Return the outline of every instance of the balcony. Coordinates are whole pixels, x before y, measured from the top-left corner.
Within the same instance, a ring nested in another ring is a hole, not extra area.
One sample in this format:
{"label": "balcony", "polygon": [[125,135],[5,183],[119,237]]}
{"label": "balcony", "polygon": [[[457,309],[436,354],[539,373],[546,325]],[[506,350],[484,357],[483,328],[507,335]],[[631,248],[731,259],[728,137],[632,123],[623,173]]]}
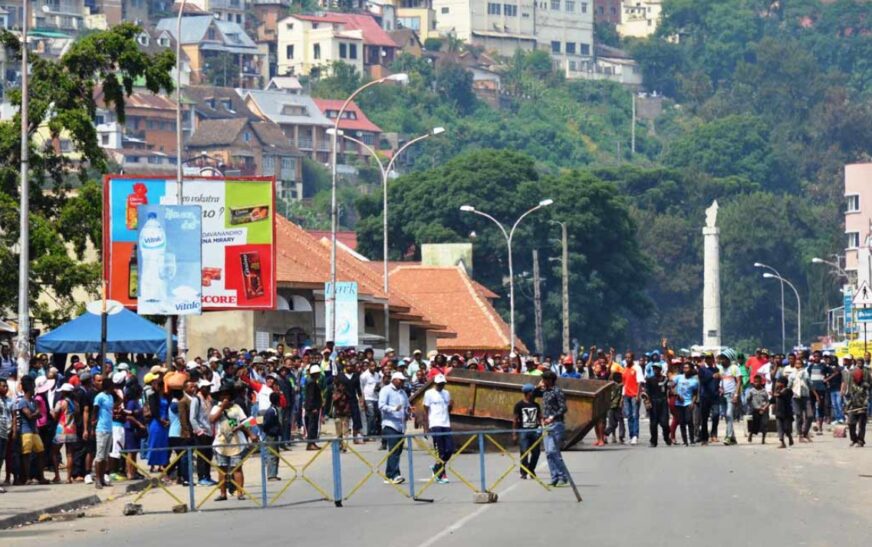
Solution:
{"label": "balcony", "polygon": [[297,147],[302,150],[313,150],[313,143],[312,138],[300,137],[297,143]]}

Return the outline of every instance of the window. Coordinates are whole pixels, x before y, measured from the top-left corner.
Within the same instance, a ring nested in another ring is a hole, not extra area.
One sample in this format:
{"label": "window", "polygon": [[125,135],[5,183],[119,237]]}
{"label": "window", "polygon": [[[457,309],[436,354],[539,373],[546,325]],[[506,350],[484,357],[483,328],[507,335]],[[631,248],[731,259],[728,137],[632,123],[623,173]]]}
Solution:
{"label": "window", "polygon": [[586,2],[582,2],[581,5],[581,13],[587,13],[588,4]]}
{"label": "window", "polygon": [[571,72],[575,72],[577,70],[577,66],[576,61],[570,60],[569,63],[569,69]]}
{"label": "window", "polygon": [[264,174],[275,174],[275,156],[268,155],[270,156],[265,155],[263,158],[262,170]]}
{"label": "window", "polygon": [[566,0],[565,5],[565,11],[568,12],[574,12],[575,10],[575,0]]}
{"label": "window", "polygon": [[448,14],[449,12],[449,8],[447,7],[442,7],[441,9],[441,13],[444,14]]}
{"label": "window", "polygon": [[148,163],[154,165],[158,165],[162,163],[161,161],[161,157],[157,156],[150,156],[146,159]]}
{"label": "window", "polygon": [[251,141],[252,135],[250,131],[247,130],[243,132],[243,141],[246,142],[246,143]]}
{"label": "window", "polygon": [[321,58],[321,51],[320,44],[314,44],[313,49],[313,58],[317,60]]}
{"label": "window", "polygon": [[848,249],[854,249],[859,248],[860,240],[859,236],[859,232],[847,232],[848,240]]}
{"label": "window", "polygon": [[349,58],[352,59],[356,59],[358,58],[357,53],[357,45],[355,44],[349,44]]}
{"label": "window", "polygon": [[573,54],[573,56],[576,52],[576,44],[573,42],[566,42],[565,47],[565,52],[568,54]]}
{"label": "window", "polygon": [[108,146],[109,142],[109,135],[104,133],[105,134],[101,134],[101,144],[104,146]]}
{"label": "window", "polygon": [[296,169],[296,162],[295,158],[289,157],[282,157],[281,162],[281,167],[282,171],[290,172],[292,177]]}
{"label": "window", "polygon": [[293,59],[294,57],[294,45],[287,45],[286,48],[286,58],[289,59]]}
{"label": "window", "polygon": [[96,125],[100,125],[105,123],[105,117],[102,115],[96,115],[95,119],[95,123]]}
{"label": "window", "polygon": [[294,30],[294,24],[292,23],[287,23],[286,25],[286,29],[289,30]]}
{"label": "window", "polygon": [[860,202],[859,195],[848,195],[846,197],[847,207],[846,212],[860,212]]}
{"label": "window", "polygon": [[580,51],[581,55],[586,55],[586,56],[590,55],[590,46],[591,45],[582,43],[581,45],[580,43]]}
{"label": "window", "polygon": [[170,45],[170,39],[166,35],[162,35],[162,36],[158,38],[158,44],[162,47],[169,47]]}
{"label": "window", "polygon": [[503,11],[505,16],[513,17],[517,17],[517,5],[509,4],[503,4]]}
{"label": "window", "polygon": [[497,3],[488,3],[487,6],[487,11],[488,15],[500,15],[501,13],[501,5]]}
{"label": "window", "polygon": [[343,59],[347,58],[347,44],[343,43],[339,43],[339,56],[342,60]]}
{"label": "window", "polygon": [[551,49],[552,53],[560,53],[561,51],[561,45],[559,41],[551,41]]}
{"label": "window", "polygon": [[370,133],[366,132],[368,133],[363,133],[362,136],[361,140],[366,144],[372,146],[375,144],[375,135],[372,133]]}
{"label": "window", "polygon": [[420,17],[398,17],[397,20],[397,28],[404,28],[419,31],[421,25],[420,21]]}
{"label": "window", "polygon": [[149,45],[149,35],[145,33],[141,33],[138,37],[138,42],[141,46],[146,47],[150,46]]}
{"label": "window", "polygon": [[560,6],[560,0],[551,0],[550,2],[550,6],[551,10],[555,11],[559,11],[561,9]]}

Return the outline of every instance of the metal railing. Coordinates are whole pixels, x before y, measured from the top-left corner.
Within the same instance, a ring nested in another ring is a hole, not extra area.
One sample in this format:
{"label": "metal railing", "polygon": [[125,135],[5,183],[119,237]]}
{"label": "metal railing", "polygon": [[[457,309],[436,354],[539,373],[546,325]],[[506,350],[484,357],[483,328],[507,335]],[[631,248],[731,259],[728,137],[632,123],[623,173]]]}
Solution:
{"label": "metal railing", "polygon": [[[258,507],[265,508],[277,504],[295,483],[305,484],[319,496],[317,501],[332,502],[337,508],[360,492],[361,488],[373,479],[382,480],[407,499],[414,502],[435,502],[422,496],[441,476],[449,475],[458,480],[450,484],[461,485],[474,493],[491,493],[514,471],[519,470],[547,491],[553,489],[521,462],[538,451],[548,432],[543,430],[524,453],[515,454],[500,443],[498,437],[531,430],[489,430],[464,432],[459,431],[404,434],[366,437],[371,442],[399,440],[375,461],[370,454],[356,448],[352,438],[320,438],[316,440],[264,441],[242,445],[191,445],[122,451],[123,458],[149,480],[133,501],[137,502],[151,491],[161,491],[168,495],[176,505],[186,505],[190,511],[202,510],[205,503],[214,497],[221,487],[220,479],[198,500],[195,477],[198,462],[203,461],[226,478],[226,489],[235,490]],[[405,484],[393,482],[386,474],[385,465],[394,453],[404,448],[406,452],[408,475]],[[282,452],[281,446],[309,443],[322,443],[303,463],[292,464]],[[260,485],[238,484],[234,474],[254,457],[260,458]],[[238,463],[231,469],[219,467],[208,454],[213,450],[228,447],[242,447]],[[183,462],[186,467],[188,481],[186,502],[170,489],[170,473]],[[167,464],[161,472],[149,472],[141,458],[138,462],[134,455],[144,456],[153,451],[170,451]],[[426,442],[428,437],[452,436],[458,449],[443,462],[433,444]],[[271,493],[268,484],[268,468],[271,458],[277,458],[277,467],[292,471],[292,477],[279,481]],[[428,469],[432,475],[428,480],[415,481],[416,457],[420,465],[421,451],[432,464]],[[329,469],[320,468],[323,476],[327,470],[331,478],[329,485],[322,484],[313,472],[318,460],[329,453]],[[458,469],[458,462],[465,458],[477,458],[478,476],[472,477]],[[488,453],[509,458],[509,465],[496,471],[488,469]],[[363,471],[363,476],[347,491],[342,480],[344,472]]]}

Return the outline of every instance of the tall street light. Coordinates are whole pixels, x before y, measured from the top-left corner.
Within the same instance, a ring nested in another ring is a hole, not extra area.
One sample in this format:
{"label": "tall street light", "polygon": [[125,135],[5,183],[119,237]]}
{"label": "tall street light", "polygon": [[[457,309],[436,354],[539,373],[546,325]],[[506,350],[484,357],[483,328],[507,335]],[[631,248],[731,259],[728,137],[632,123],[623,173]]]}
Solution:
{"label": "tall street light", "polygon": [[[838,262],[832,262],[822,259],[818,257],[811,258],[811,263],[818,264],[824,264],[829,266],[833,268],[833,272],[838,274],[839,277],[843,277],[850,282],[850,277],[846,270],[844,270]],[[839,255],[832,255],[838,258]]]}
{"label": "tall street light", "polygon": [[[364,148],[376,161],[382,175],[383,189],[383,274],[384,278],[383,287],[386,300],[384,309],[385,341],[385,348],[389,347],[390,322],[389,311],[388,250],[388,188],[389,176],[398,157],[412,145],[433,136],[443,133],[445,129],[441,127],[436,127],[426,134],[412,139],[400,147],[386,166],[372,147],[360,140],[345,134],[342,130],[337,131],[339,136]],[[329,129],[327,133],[334,135],[335,129]]]}
{"label": "tall street light", "polygon": [[[176,91],[176,143],[177,161],[176,179],[177,201],[178,205],[183,205],[183,169],[182,165],[183,155],[181,90],[181,54],[182,22],[187,0],[181,0],[177,17],[176,36],[176,73],[175,77]],[[178,322],[179,331],[178,338],[178,348],[180,352],[187,344],[186,322],[184,316],[180,316]],[[167,362],[172,361],[172,316],[167,315]]]}
{"label": "tall street light", "polygon": [[18,378],[21,378],[29,372],[30,345],[29,340],[30,331],[28,289],[29,285],[29,133],[29,63],[28,54],[29,0],[24,0],[23,7],[21,63],[22,84],[21,88],[20,127],[21,138],[20,179],[20,213],[19,272],[17,357]]}
{"label": "tall street light", "polygon": [[[782,279],[781,286],[781,314],[782,336],[782,354],[786,354],[786,338],[785,315],[784,290],[784,283]],[[753,267],[767,269],[774,273],[777,278],[781,280],[780,273],[772,267],[762,263],[755,262]]]}
{"label": "tall street light", "polygon": [[330,325],[327,326],[325,341],[335,341],[336,323],[336,294],[337,272],[336,262],[338,218],[337,199],[337,141],[339,133],[339,125],[345,110],[354,98],[360,93],[370,87],[390,81],[404,85],[408,83],[409,77],[404,73],[397,73],[366,83],[353,92],[344,102],[337,114],[334,124],[332,135],[331,172],[331,241],[330,276],[332,289],[329,295],[328,302],[331,318]]}
{"label": "tall street light", "polygon": [[495,223],[499,228],[506,239],[507,247],[510,291],[510,352],[515,352],[515,322],[514,311],[515,307],[514,294],[514,282],[512,252],[512,243],[515,230],[523,219],[534,211],[552,204],[553,200],[549,198],[539,202],[539,204],[523,213],[515,222],[509,231],[506,230],[505,226],[492,216],[476,209],[470,205],[464,205],[459,208],[464,212],[470,212],[484,217]]}
{"label": "tall street light", "polygon": [[791,282],[777,274],[767,272],[763,273],[763,277],[769,279],[777,279],[781,282],[788,285],[792,289],[795,294],[797,303],[797,348],[802,347],[801,338],[801,306],[799,294],[796,288]]}

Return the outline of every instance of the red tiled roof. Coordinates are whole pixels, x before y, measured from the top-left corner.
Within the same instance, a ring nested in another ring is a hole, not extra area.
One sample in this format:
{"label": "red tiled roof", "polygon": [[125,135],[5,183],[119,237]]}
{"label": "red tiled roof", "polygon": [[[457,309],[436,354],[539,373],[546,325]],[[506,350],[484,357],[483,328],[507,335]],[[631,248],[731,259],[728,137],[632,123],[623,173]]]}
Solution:
{"label": "red tiled roof", "polygon": [[398,46],[390,36],[378,23],[371,15],[327,12],[323,15],[292,15],[299,20],[314,22],[322,22],[342,24],[346,30],[358,30],[362,31],[364,44],[368,45],[397,48]]}
{"label": "red tiled roof", "polygon": [[[429,317],[437,318],[456,334],[455,338],[437,340],[437,348],[441,351],[477,350],[482,351],[509,351],[510,329],[493,307],[488,299],[460,266],[418,266],[398,266],[389,272],[391,285],[406,295]],[[527,351],[522,341],[516,340],[519,351]]]}
{"label": "red tiled roof", "polygon": [[[344,118],[340,120],[339,127],[341,130],[352,131],[360,131],[376,133],[381,133],[382,129],[368,119],[361,109],[352,101],[345,109],[346,112],[353,112],[356,119]],[[335,116],[343,105],[344,100],[324,99],[313,99],[320,111],[331,121],[335,120]],[[328,111],[334,111],[334,117],[328,116]]]}
{"label": "red tiled roof", "polygon": [[[357,250],[357,234],[353,231],[337,231],[337,240],[352,250]],[[325,238],[329,240],[332,238],[332,232],[328,230],[306,230],[308,234],[319,240]]]}

